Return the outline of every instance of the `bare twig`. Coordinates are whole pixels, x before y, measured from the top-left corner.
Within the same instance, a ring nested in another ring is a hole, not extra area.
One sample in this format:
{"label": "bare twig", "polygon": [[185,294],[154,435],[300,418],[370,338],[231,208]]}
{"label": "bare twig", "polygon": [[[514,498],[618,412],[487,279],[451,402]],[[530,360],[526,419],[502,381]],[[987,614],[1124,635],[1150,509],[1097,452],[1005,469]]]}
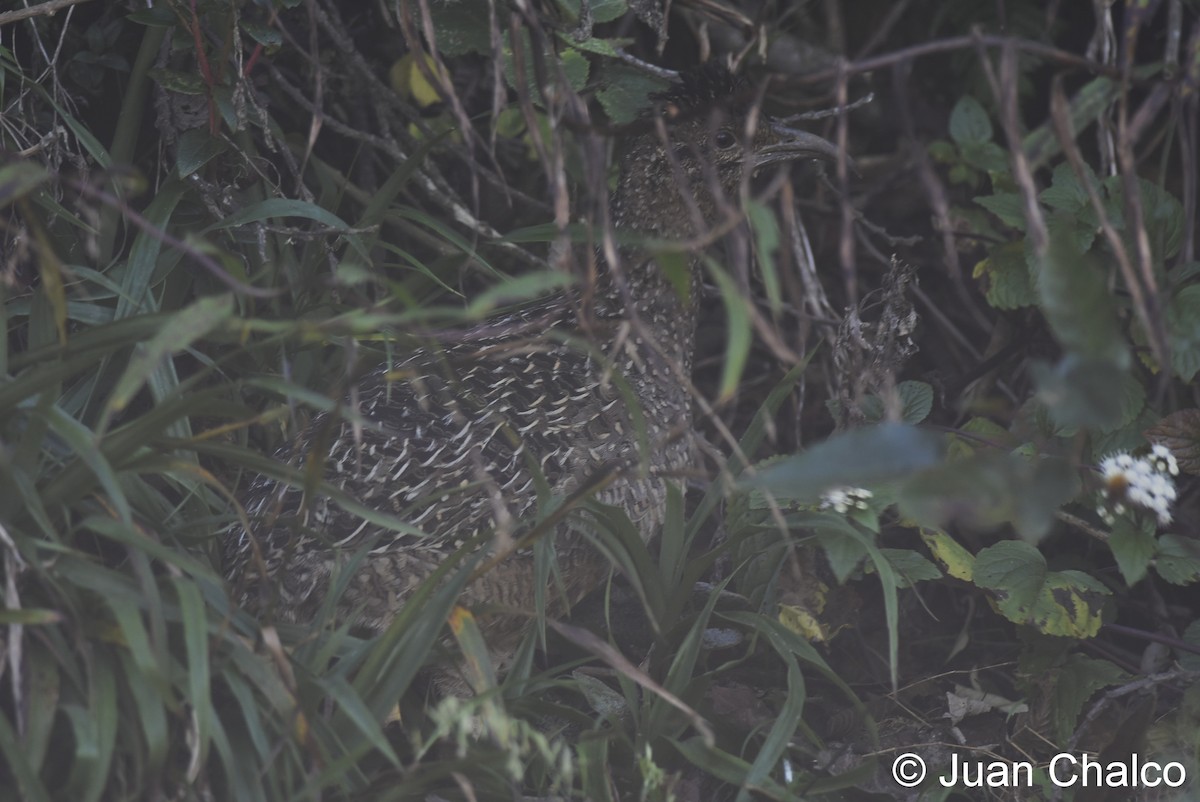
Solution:
{"label": "bare twig", "polygon": [[90,0],[49,0],[38,5],[18,10],[0,13],[0,26],[38,16],[52,16],[62,9],[85,2]]}

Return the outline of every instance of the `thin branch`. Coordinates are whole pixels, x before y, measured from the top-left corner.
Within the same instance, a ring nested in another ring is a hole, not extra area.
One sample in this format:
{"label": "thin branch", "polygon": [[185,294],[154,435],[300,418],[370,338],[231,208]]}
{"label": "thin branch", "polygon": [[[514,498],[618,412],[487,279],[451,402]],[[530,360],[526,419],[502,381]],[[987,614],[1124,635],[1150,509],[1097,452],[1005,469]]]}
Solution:
{"label": "thin branch", "polygon": [[0,26],[38,16],[52,16],[62,9],[85,2],[90,0],[47,0],[47,2],[35,6],[8,12],[0,13]]}

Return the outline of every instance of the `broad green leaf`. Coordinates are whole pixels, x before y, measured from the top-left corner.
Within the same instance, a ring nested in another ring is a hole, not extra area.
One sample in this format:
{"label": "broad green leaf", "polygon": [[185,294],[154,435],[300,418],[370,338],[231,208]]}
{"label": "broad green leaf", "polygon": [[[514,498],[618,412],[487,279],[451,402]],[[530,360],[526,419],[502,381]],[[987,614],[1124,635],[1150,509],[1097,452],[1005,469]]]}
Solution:
{"label": "broad green leaf", "polygon": [[981,550],[976,558],[973,576],[977,586],[993,591],[996,605],[1000,612],[1011,621],[1032,626],[1046,634],[1076,638],[1091,638],[1098,632],[1102,622],[1101,613],[1109,592],[1102,583],[1079,571],[1049,572],[1044,558],[1036,548],[1021,541],[1005,541]]}
{"label": "broad green leaf", "polygon": [[[1089,197],[1085,187],[1080,182],[1070,164],[1065,162],[1055,166],[1052,175],[1051,186],[1041,192],[1039,197],[1042,202],[1053,209],[1071,214],[1077,214],[1090,205]],[[1101,189],[1098,180],[1090,166],[1085,164],[1085,178],[1098,193]]]}
{"label": "broad green leaf", "polygon": [[491,54],[491,46],[488,5],[486,0],[449,0],[433,8],[435,12],[432,19],[437,47],[442,56],[460,56],[468,53]]}
{"label": "broad green leaf", "polygon": [[991,251],[988,257],[977,264],[973,271],[973,278],[982,280],[988,303],[995,309],[1010,310],[1037,304],[1038,297],[1025,255],[1024,241],[1016,241],[999,247]]}
{"label": "broad green leaf", "polygon": [[[519,37],[516,48],[507,36],[502,48],[503,72],[506,81],[510,87],[517,89],[517,58],[519,53],[526,83],[526,88],[534,102],[540,106],[542,99],[542,93],[538,87],[532,52],[531,37],[526,29],[521,28],[518,33]],[[552,68],[557,62],[570,86],[578,92],[586,85],[590,69],[590,63],[584,55],[574,48],[565,48],[556,54],[549,45],[544,53],[544,62],[548,67],[546,79],[552,84],[557,80],[558,71]]]}
{"label": "broad green leaf", "polygon": [[932,386],[926,383],[917,381],[903,381],[897,387],[902,406],[901,411],[901,422],[914,426],[924,422],[932,410],[934,392]]}
{"label": "broad green leaf", "polygon": [[1054,688],[1050,714],[1053,725],[1053,735],[1056,743],[1067,743],[1077,728],[1079,715],[1085,704],[1094,693],[1102,688],[1128,681],[1130,676],[1114,664],[1106,660],[1094,659],[1076,653],[1067,656],[1064,664],[1053,669],[1050,681],[1042,683],[1042,687]]}
{"label": "broad green leaf", "polygon": [[[1003,174],[1007,172],[1009,166],[1007,153],[998,145],[990,141],[984,142],[966,142],[960,143],[959,148],[963,162],[977,169],[993,174]],[[969,186],[975,186],[974,182],[970,182]],[[952,180],[954,175],[952,167]]]}
{"label": "broad green leaf", "polygon": [[1167,332],[1171,350],[1171,365],[1177,376],[1185,382],[1190,382],[1200,370],[1200,285],[1194,285],[1183,288],[1173,295],[1168,302],[1165,315]]}
{"label": "broad green leaf", "polygon": [[[1089,82],[1069,100],[1068,109],[1072,130],[1079,133],[1108,109],[1119,93],[1124,91],[1119,83],[1108,77],[1098,77]],[[1026,136],[1022,142],[1022,147],[1031,164],[1031,169],[1038,169],[1061,151],[1061,146],[1053,121],[1048,120]]]}
{"label": "broad green leaf", "polygon": [[1037,399],[1044,407],[1047,415],[1059,434],[1070,435],[1080,428],[1093,427],[1102,431],[1109,431],[1119,428],[1123,420],[1132,419],[1128,414],[1130,407],[1136,405],[1136,395],[1113,392],[1114,387],[1124,388],[1127,371],[1106,360],[1084,359],[1069,353],[1054,367],[1036,361],[1029,366],[1038,391]]}
{"label": "broad green leaf", "polygon": [[1036,285],[1046,319],[1059,342],[1069,351],[1087,358],[1108,361],[1119,367],[1126,367],[1130,363],[1128,348],[1118,320],[1106,273],[1091,256],[1079,252],[1069,243],[1061,239],[1052,239],[1037,272]]}
{"label": "broad green leaf", "polygon": [[[617,19],[627,12],[629,7],[626,0],[586,0],[593,20],[598,23],[610,22]],[[576,19],[580,18],[581,0],[558,0],[559,5],[571,14]]]}
{"label": "broad green leaf", "polygon": [[1126,516],[1120,516],[1114,523],[1108,544],[1127,585],[1133,586],[1146,575],[1150,562],[1156,551],[1155,527],[1150,522],[1135,523]]}
{"label": "broad green leaf", "polygon": [[227,148],[225,141],[209,134],[206,128],[199,128],[186,131],[179,137],[176,161],[176,169],[178,177],[182,179],[186,178],[194,173],[214,158],[224,152]]}
{"label": "broad green leaf", "polygon": [[1200,581],[1200,542],[1194,538],[1171,534],[1165,534],[1158,539],[1158,550],[1155,563],[1156,572],[1166,581],[1176,585],[1189,585]]}
{"label": "broad green leaf", "polygon": [[971,96],[962,96],[955,105],[951,113],[949,125],[949,132],[954,141],[960,144],[975,142],[987,142],[991,140],[993,135],[992,125],[986,111],[980,103]]}
{"label": "broad green leaf", "polygon": [[1026,227],[1025,207],[1023,198],[1020,194],[1012,192],[997,192],[991,195],[975,197],[975,202],[995,215],[1007,225],[1019,231],[1024,231]]}
{"label": "broad green leaf", "polygon": [[[930,581],[942,578],[943,574],[936,566],[919,552],[909,549],[881,548],[880,552],[892,567],[897,577],[897,587],[901,589],[911,587],[922,581]],[[871,568],[867,565],[868,573]]]}
{"label": "broad green leaf", "polygon": [[1060,507],[1077,495],[1079,482],[1075,471],[1063,460],[1048,458],[1032,460],[1014,455],[991,452],[981,452],[974,456],[950,461],[916,475],[901,486],[898,498],[902,513],[923,526],[940,529],[953,521],[987,530],[1009,523],[1026,539],[1037,540],[1048,532]]}
{"label": "broad green leaf", "polygon": [[[1136,184],[1140,196],[1142,209],[1142,223],[1145,227],[1152,248],[1154,261],[1159,265],[1177,253],[1182,241],[1184,226],[1184,213],[1182,205],[1172,194],[1152,182],[1139,178]],[[1121,176],[1111,176],[1105,179],[1104,184],[1114,202],[1125,203],[1125,185]]]}
{"label": "broad green leaf", "polygon": [[778,497],[805,503],[815,503],[823,492],[834,487],[869,487],[874,484],[903,477],[934,466],[939,462],[943,446],[941,436],[899,424],[885,424],[853,430],[836,435],[800,454],[785,458],[760,471],[757,476],[742,478],[742,487],[766,489]]}

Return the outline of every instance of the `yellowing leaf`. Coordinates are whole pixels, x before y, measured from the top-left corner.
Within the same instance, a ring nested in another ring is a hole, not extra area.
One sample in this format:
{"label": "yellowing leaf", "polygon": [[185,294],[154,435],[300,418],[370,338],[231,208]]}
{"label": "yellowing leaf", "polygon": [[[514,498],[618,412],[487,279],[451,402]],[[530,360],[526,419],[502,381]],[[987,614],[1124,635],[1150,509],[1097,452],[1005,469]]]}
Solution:
{"label": "yellowing leaf", "polygon": [[971,581],[973,572],[974,558],[969,552],[944,532],[934,529],[922,528],[920,532],[922,539],[935,558],[943,567],[950,576],[965,581]]}
{"label": "yellowing leaf", "polygon": [[[389,72],[389,78],[392,88],[406,100],[410,100],[420,107],[425,108],[441,101],[441,95],[437,87],[428,78],[434,77],[441,81],[446,79],[446,73],[435,60],[427,54],[410,52],[395,62]],[[417,62],[418,57],[424,60],[425,71]]]}
{"label": "yellowing leaf", "polygon": [[1101,612],[1109,592],[1103,584],[1079,571],[1049,571],[1045,559],[1037,549],[1025,542],[1005,541],[982,550],[975,559],[974,580],[978,586],[992,591],[994,608],[1011,621],[1032,626],[1045,634],[1077,638],[1089,638],[1097,633],[1102,622]]}

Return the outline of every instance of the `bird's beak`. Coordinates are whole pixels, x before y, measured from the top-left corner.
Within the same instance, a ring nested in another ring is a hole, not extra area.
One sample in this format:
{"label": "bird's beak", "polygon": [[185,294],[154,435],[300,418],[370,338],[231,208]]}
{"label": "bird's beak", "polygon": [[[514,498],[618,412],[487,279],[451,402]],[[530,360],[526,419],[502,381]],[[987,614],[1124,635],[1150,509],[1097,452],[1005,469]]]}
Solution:
{"label": "bird's beak", "polygon": [[758,168],[781,162],[814,158],[835,161],[840,157],[837,147],[820,136],[804,131],[788,127],[778,123],[770,123],[770,129],[778,137],[778,141],[760,148],[754,155],[754,168]]}

